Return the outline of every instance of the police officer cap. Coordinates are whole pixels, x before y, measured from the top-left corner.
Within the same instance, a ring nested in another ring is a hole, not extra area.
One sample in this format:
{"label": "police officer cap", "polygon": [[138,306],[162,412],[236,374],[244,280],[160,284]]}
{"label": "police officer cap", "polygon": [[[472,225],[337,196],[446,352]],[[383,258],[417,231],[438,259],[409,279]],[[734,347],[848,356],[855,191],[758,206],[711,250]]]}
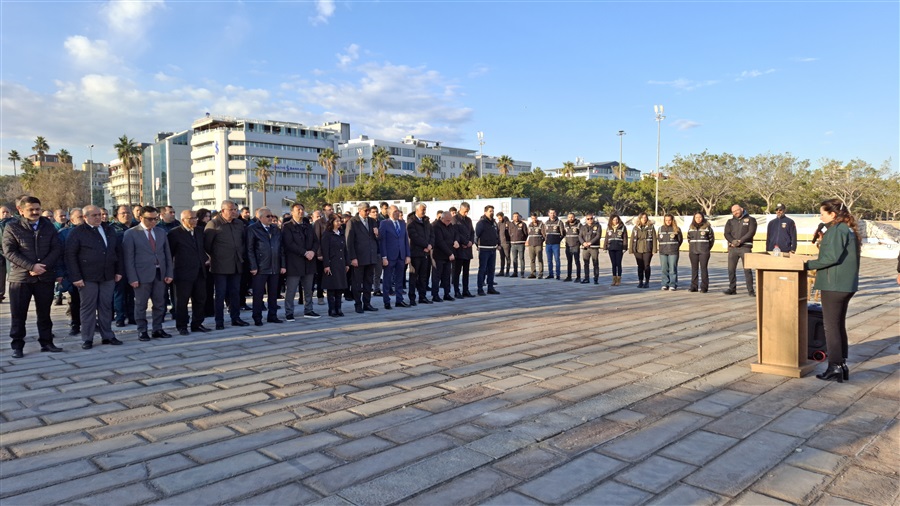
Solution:
{"label": "police officer cap", "polygon": [[780,203],[778,203],[775,208],[775,210],[786,210],[786,208],[784,204]]}

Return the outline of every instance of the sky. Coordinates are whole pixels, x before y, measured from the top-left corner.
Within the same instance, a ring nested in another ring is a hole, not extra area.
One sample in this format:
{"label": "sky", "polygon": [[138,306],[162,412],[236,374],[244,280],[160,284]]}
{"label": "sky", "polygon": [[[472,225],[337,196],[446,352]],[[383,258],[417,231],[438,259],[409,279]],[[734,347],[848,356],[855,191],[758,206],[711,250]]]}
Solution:
{"label": "sky", "polygon": [[[333,1],[76,1],[0,1],[0,174],[12,174],[9,150],[30,156],[35,136],[45,136],[53,153],[65,147],[78,165],[92,156],[101,163],[115,159],[114,145],[122,134],[149,143],[157,132],[181,132],[205,114],[320,124],[327,121],[349,122],[352,134],[396,141],[410,135],[456,147],[479,149],[477,131],[484,131],[484,154],[505,155],[547,169],[581,158],[588,162],[619,160],[621,143],[623,162],[646,173],[655,171],[658,139],[662,166],[678,155],[708,152],[746,155],[789,152],[814,164],[825,157],[847,162],[857,157],[877,166],[890,159],[896,172],[900,137],[900,2],[714,1]],[[657,123],[652,106],[663,104],[665,119]]]}

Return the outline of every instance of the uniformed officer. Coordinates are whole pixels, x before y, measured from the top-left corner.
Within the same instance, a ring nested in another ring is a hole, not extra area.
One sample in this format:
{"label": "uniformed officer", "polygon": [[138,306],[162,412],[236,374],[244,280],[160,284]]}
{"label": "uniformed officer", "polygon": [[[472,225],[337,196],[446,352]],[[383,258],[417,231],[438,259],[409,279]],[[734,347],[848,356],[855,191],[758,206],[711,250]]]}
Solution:
{"label": "uniformed officer", "polygon": [[593,263],[593,269],[594,275],[593,280],[595,285],[599,283],[599,258],[600,242],[602,234],[602,228],[600,224],[595,221],[592,213],[588,213],[585,218],[585,224],[581,226],[579,234],[579,239],[581,243],[582,253],[582,257],[584,264],[584,276],[581,281],[582,285],[589,283],[590,275],[590,268],[589,263]]}
{"label": "uniformed officer", "polygon": [[576,277],[573,282],[577,283],[581,281],[581,270],[580,251],[581,245],[580,237],[581,222],[575,218],[575,214],[570,212],[567,216],[567,221],[563,223],[565,238],[567,265],[567,276],[564,281],[572,281],[572,276],[571,278],[573,263],[576,268]]}
{"label": "uniformed officer", "polygon": [[[543,245],[545,238],[545,233],[544,224],[538,220],[538,213],[531,213],[531,220],[527,227],[528,234],[526,244],[530,261],[531,273],[528,279],[543,279]],[[535,259],[541,267],[538,272],[535,268]]]}
{"label": "uniformed officer", "polygon": [[744,255],[752,251],[753,240],[757,227],[757,220],[752,217],[739,205],[733,205],[731,209],[733,218],[728,220],[724,228],[724,235],[728,245],[728,266],[729,288],[722,293],[729,295],[737,294],[736,285],[736,274],[737,264],[739,259],[744,267],[744,276],[749,296],[755,296],[753,274],[751,269],[747,269],[744,263]]}
{"label": "uniformed officer", "polygon": [[797,232],[795,222],[790,218],[785,215],[786,208],[784,204],[778,203],[775,210],[776,218],[770,221],[767,226],[766,251],[773,251],[777,246],[780,252],[789,253],[795,253],[797,248]]}
{"label": "uniformed officer", "polygon": [[544,229],[546,245],[545,247],[547,259],[548,271],[548,279],[554,279],[554,263],[555,265],[555,279],[561,280],[560,271],[561,273],[560,258],[560,243],[562,242],[564,233],[562,223],[559,219],[555,210],[551,209],[548,212],[549,219],[544,224]]}
{"label": "uniformed officer", "polygon": [[520,214],[517,212],[512,214],[512,219],[509,225],[508,230],[510,238],[510,261],[512,268],[512,273],[510,277],[515,277],[520,276],[524,278],[525,266],[525,256],[526,242],[528,234],[527,224],[521,218]]}
{"label": "uniformed officer", "polygon": [[628,248],[628,235],[625,227],[618,215],[611,215],[609,218],[606,234],[603,245],[603,249],[607,251],[611,260],[613,283],[609,286],[619,286],[621,282],[622,272],[622,261],[624,254]]}
{"label": "uniformed officer", "polygon": [[[707,292],[709,287],[708,266],[711,250],[715,242],[715,235],[712,227],[703,214],[697,211],[694,215],[687,234],[689,245],[689,257],[691,265],[691,282],[689,292],[697,292],[699,285],[699,290],[703,293]],[[702,281],[698,281],[699,274],[702,274]]]}

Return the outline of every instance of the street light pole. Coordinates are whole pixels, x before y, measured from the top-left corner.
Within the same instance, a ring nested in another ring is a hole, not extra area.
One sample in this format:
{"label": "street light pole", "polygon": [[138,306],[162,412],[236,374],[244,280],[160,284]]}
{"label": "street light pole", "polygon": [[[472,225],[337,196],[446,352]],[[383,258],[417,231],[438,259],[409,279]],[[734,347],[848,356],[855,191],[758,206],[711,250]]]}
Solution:
{"label": "street light pole", "polygon": [[623,144],[623,138],[626,133],[624,130],[619,130],[617,135],[620,137],[620,156],[619,165],[618,169],[622,180],[626,179],[625,178],[625,174],[622,168],[623,155],[622,157],[623,150],[622,148]]}
{"label": "street light pole", "polygon": [[654,216],[658,216],[659,187],[660,167],[660,133],[661,121],[665,119],[664,110],[663,105],[654,105],[655,119],[658,124],[658,134],[657,151],[655,195],[655,207]]}
{"label": "street light pole", "polygon": [[92,151],[94,144],[88,145],[90,154],[89,167],[90,201],[91,205],[94,205],[94,196],[93,177],[94,173],[93,162]]}
{"label": "street light pole", "polygon": [[480,149],[480,158],[479,177],[483,177],[483,164],[484,166],[483,155],[484,135],[483,131],[478,131],[477,136],[479,141]]}

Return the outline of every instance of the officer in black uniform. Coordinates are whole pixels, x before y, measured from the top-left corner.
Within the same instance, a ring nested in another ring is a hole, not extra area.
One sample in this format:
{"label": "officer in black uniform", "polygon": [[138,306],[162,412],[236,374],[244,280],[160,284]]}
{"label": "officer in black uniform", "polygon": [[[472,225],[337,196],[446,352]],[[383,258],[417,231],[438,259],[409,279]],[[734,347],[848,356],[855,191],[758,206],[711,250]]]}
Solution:
{"label": "officer in black uniform", "polygon": [[581,281],[582,285],[589,283],[590,275],[590,270],[589,263],[593,263],[594,275],[593,280],[595,285],[599,283],[599,253],[601,246],[602,228],[600,224],[595,221],[592,213],[588,213],[585,218],[585,224],[581,226],[579,234],[579,240],[581,244],[582,252],[582,259],[584,263],[584,276]]}
{"label": "officer in black uniform", "polygon": [[736,204],[732,206],[731,210],[733,218],[727,221],[724,230],[724,236],[728,244],[728,266],[729,288],[722,293],[730,295],[736,294],[736,270],[739,259],[744,267],[744,275],[749,296],[755,296],[754,284],[752,270],[745,267],[744,255],[751,252],[753,243],[753,238],[756,232],[757,226],[756,219],[751,217],[742,207]]}
{"label": "officer in black uniform", "polygon": [[567,270],[567,276],[564,281],[572,281],[572,276],[571,278],[573,263],[576,268],[576,277],[573,282],[577,283],[581,282],[580,237],[581,222],[575,218],[575,214],[570,212],[567,216],[567,221],[563,223],[563,227],[565,236],[564,240],[566,248]]}

